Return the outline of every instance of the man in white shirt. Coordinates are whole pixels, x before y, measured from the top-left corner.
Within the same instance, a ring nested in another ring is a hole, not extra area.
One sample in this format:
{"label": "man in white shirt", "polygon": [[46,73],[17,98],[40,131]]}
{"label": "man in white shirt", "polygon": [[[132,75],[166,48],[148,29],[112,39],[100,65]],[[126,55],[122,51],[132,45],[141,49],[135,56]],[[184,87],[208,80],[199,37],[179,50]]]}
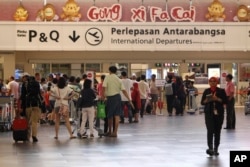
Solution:
{"label": "man in white shirt", "polygon": [[141,75],[141,79],[138,84],[140,93],[141,103],[141,108],[140,115],[142,119],[144,114],[146,102],[147,98],[148,100],[148,95],[150,92],[149,86],[147,82],[146,81],[146,77],[145,75]]}
{"label": "man in white shirt", "polygon": [[17,102],[19,98],[19,83],[15,81],[15,79],[12,75],[9,79],[9,82],[7,86],[7,95],[9,96],[13,96],[14,100],[14,107],[16,113],[18,111],[17,108],[18,110],[17,106]]}
{"label": "man in white shirt", "polygon": [[[126,106],[128,111],[129,123],[132,123],[132,114],[131,105],[130,103],[123,93],[121,91],[120,95],[121,93],[122,105],[122,110],[120,123],[124,123],[124,118],[125,106]],[[130,99],[131,99],[131,89],[133,86],[132,80],[128,79],[127,74],[124,70],[122,73],[121,71],[121,79],[123,86],[124,84],[125,89],[127,92]]]}

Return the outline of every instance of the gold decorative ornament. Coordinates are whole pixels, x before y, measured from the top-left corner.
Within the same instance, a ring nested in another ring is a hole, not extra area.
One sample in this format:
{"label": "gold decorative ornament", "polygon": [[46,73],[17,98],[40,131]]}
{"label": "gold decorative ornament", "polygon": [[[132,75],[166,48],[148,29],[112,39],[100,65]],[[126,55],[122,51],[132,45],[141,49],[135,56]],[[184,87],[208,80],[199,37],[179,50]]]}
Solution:
{"label": "gold decorative ornament", "polygon": [[56,11],[54,5],[50,4],[46,4],[44,7],[37,12],[37,16],[36,20],[39,21],[49,21],[58,20],[59,16],[58,18],[58,15],[56,15]]}
{"label": "gold decorative ornament", "polygon": [[44,13],[43,9],[39,9],[41,10],[38,10],[37,14],[36,21],[44,21],[45,19]]}
{"label": "gold decorative ornament", "polygon": [[205,17],[209,20],[207,21],[218,22],[223,22],[226,17],[226,15],[224,13],[225,9],[222,4],[219,0],[214,0],[211,4],[209,8],[208,6],[208,12]]}
{"label": "gold decorative ornament", "polygon": [[22,5],[21,3],[17,8],[15,12],[14,16],[13,16],[15,21],[27,21],[28,17],[28,12]]}
{"label": "gold decorative ornament", "polygon": [[50,21],[54,20],[55,16],[56,16],[56,12],[55,7],[51,4],[46,4],[43,9],[44,13],[44,16],[46,21]]}
{"label": "gold decorative ornament", "polygon": [[80,12],[79,14],[80,8],[77,3],[73,0],[68,0],[63,8],[63,13],[61,14],[61,18],[65,21],[79,21],[81,17],[81,16]]}
{"label": "gold decorative ornament", "polygon": [[250,11],[246,5],[240,5],[238,8],[237,13],[237,17],[240,22],[242,22],[249,21],[250,17]]}

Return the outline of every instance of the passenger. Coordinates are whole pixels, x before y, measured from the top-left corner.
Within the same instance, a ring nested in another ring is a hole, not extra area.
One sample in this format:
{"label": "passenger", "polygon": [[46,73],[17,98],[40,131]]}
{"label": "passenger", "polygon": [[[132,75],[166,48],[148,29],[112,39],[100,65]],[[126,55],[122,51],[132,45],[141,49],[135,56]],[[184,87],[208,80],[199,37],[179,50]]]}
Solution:
{"label": "passenger", "polygon": [[148,83],[146,81],[146,77],[145,75],[141,75],[140,80],[138,83],[140,95],[141,103],[141,107],[140,114],[141,118],[143,118],[146,107],[146,102],[149,96],[150,91]]}
{"label": "passenger", "polygon": [[141,109],[141,102],[139,89],[138,82],[134,82],[133,84],[133,88],[131,94],[132,101],[134,108],[132,108],[133,113],[134,117],[134,121],[132,122],[137,123],[139,122],[139,113]]}
{"label": "passenger", "polygon": [[85,125],[88,119],[90,132],[90,137],[93,138],[94,136],[94,122],[95,114],[94,101],[96,97],[96,95],[94,91],[91,87],[92,86],[92,82],[90,79],[86,79],[84,83],[84,88],[81,92],[81,101],[79,107],[80,109],[81,107],[82,119],[81,125],[80,129],[79,134],[81,138],[86,138],[88,137]]}
{"label": "passenger", "polygon": [[75,82],[79,89],[80,89],[81,91],[82,87],[80,83],[81,79],[80,77],[76,77]]}
{"label": "passenger", "polygon": [[15,79],[12,75],[9,79],[9,81],[7,87],[7,96],[12,96],[14,100],[14,104],[13,102],[15,111],[16,113],[18,110],[18,103],[17,105],[19,98],[20,94],[19,89],[19,84],[16,80],[15,82]]}
{"label": "passenger", "polygon": [[26,96],[25,94],[26,100],[26,117],[29,124],[28,135],[28,141],[32,135],[33,142],[38,142],[37,135],[37,123],[38,123],[40,119],[41,113],[40,107],[42,103],[42,97],[39,84],[35,79],[35,77],[31,76],[30,76],[28,80],[26,91]]}
{"label": "passenger", "polygon": [[151,114],[156,115],[157,104],[158,98],[160,94],[159,89],[156,85],[156,75],[154,74],[151,75],[151,80],[149,85],[150,89],[151,105],[153,110],[152,110]]}
{"label": "passenger", "polygon": [[138,81],[135,80],[137,79],[136,74],[132,74],[131,79],[133,83]]}
{"label": "passenger", "polygon": [[[125,112],[124,108],[127,107],[128,115],[129,119],[129,123],[132,123],[132,107],[129,100],[127,98],[123,93],[122,91],[121,93],[121,97],[122,101],[121,106],[122,104],[122,111],[120,119],[120,123],[124,123],[124,119],[125,115],[124,117]],[[122,71],[121,74],[121,79],[122,83],[124,86],[128,94],[129,98],[130,100],[131,98],[131,88],[133,87],[132,80],[128,79],[127,74],[125,71]]]}
{"label": "passenger", "polygon": [[224,118],[224,106],[227,102],[227,99],[225,90],[217,87],[218,82],[217,78],[213,77],[212,76],[209,80],[209,82],[210,88],[205,89],[203,93],[201,101],[201,105],[204,105],[205,121],[206,126],[207,130],[207,142],[208,148],[206,151],[207,154],[211,156],[213,155],[217,156],[219,155],[218,148],[220,144],[220,140],[221,130]]}
{"label": "passenger", "polygon": [[55,123],[55,113],[54,109],[56,98],[52,95],[50,95],[54,92],[51,92],[51,88],[52,90],[55,86],[56,87],[58,79],[57,81],[57,78],[53,78],[53,76],[49,82],[48,83],[48,87],[50,84],[50,90],[49,95],[50,93],[49,99],[50,107],[49,114],[47,116],[48,120],[50,125],[54,125]]}
{"label": "passenger", "polygon": [[[173,93],[174,87],[173,89],[172,77],[173,79],[172,75],[168,75],[166,78],[166,84],[171,84],[171,86],[170,90],[166,90],[165,89],[166,95],[167,110],[170,117],[171,115],[172,117],[173,111],[173,101],[174,97]],[[166,87],[164,88],[166,89]],[[169,92],[166,92],[167,91]]]}
{"label": "passenger", "polygon": [[82,90],[83,88],[83,87],[85,79],[87,79],[87,74],[83,74],[82,77],[81,82],[80,80],[81,88]]}
{"label": "passenger", "polygon": [[20,110],[20,115],[24,117],[26,116],[26,103],[27,87],[28,83],[29,75],[24,75],[22,78],[21,90],[20,95],[20,106],[21,112]]}
{"label": "passenger", "polygon": [[[121,112],[121,98],[120,91],[122,91],[126,98],[131,102],[131,100],[121,81],[116,74],[117,70],[118,69],[114,66],[110,66],[109,69],[110,75],[106,76],[103,83],[103,92],[105,92],[106,93],[102,95],[102,99],[105,99],[105,95],[107,98],[107,114],[108,120],[109,132],[108,136],[113,137],[117,137],[117,135],[119,123]],[[114,128],[113,125],[113,120],[115,125]],[[112,127],[113,127],[113,128],[113,132],[111,131]]]}
{"label": "passenger", "polygon": [[72,75],[69,79],[69,81],[67,85],[67,86],[73,90],[74,91],[74,95],[72,99],[73,101],[74,106],[73,107],[76,112],[77,110],[76,111],[77,107],[77,103],[80,96],[81,89],[79,87],[76,83],[76,78],[73,76]]}
{"label": "passenger", "polygon": [[186,97],[184,98],[183,105],[185,111],[186,104],[190,105],[189,104],[189,100],[188,91],[190,84],[191,80],[190,80],[188,75],[185,75],[185,80],[183,82],[185,89]]}
{"label": "passenger", "polygon": [[227,105],[226,106],[226,114],[227,112],[226,121],[226,127],[223,129],[235,129],[236,120],[235,113],[235,100],[234,96],[235,88],[233,81],[232,83],[233,76],[230,74],[229,73],[226,77],[226,80],[227,84],[225,89],[228,101]]}
{"label": "passenger", "polygon": [[[103,88],[103,82],[106,76],[105,75],[101,75],[101,81],[99,84],[98,82],[97,89],[98,100],[101,100],[103,93],[104,95]],[[108,130],[108,120],[107,118],[108,117],[104,118],[104,134],[107,134]],[[98,120],[96,124],[97,127],[100,127],[100,120]],[[105,109],[106,114],[107,116],[107,109]]]}
{"label": "passenger", "polygon": [[184,104],[186,96],[186,94],[182,78],[180,76],[176,76],[175,78],[175,82],[173,84],[174,89],[173,94],[176,99],[177,97],[177,100],[179,100],[180,105],[175,108],[176,109],[176,113],[177,117],[179,115],[183,116],[184,112]]}
{"label": "passenger", "polygon": [[[73,139],[77,137],[73,136],[71,127],[69,119],[69,102],[68,102],[74,95],[74,91],[68,87],[66,85],[66,81],[64,77],[60,77],[57,84],[57,87],[52,88],[51,91],[52,92],[51,96],[53,96],[56,98],[55,105],[55,137],[53,138],[58,139],[58,135],[60,123],[60,117],[63,116],[65,121],[65,124],[67,128],[68,132],[70,136],[70,139]],[[64,105],[65,109],[65,115],[63,115],[59,112],[60,110],[60,106],[63,105]]]}
{"label": "passenger", "polygon": [[45,117],[46,119],[46,111],[47,113],[46,109],[43,97],[44,97],[44,94],[46,90],[46,88],[44,89],[42,85],[42,82],[40,73],[35,73],[35,80],[39,83],[40,87],[40,91],[42,96],[41,98],[42,104],[40,105],[41,113],[40,124],[45,124],[46,122]]}
{"label": "passenger", "polygon": [[43,77],[42,76],[40,84],[42,88],[42,92],[41,93],[43,98],[43,102],[41,106],[41,113],[42,113],[41,115],[40,124],[44,124],[47,123],[47,110],[45,102],[45,95],[47,91],[48,85],[46,79]]}

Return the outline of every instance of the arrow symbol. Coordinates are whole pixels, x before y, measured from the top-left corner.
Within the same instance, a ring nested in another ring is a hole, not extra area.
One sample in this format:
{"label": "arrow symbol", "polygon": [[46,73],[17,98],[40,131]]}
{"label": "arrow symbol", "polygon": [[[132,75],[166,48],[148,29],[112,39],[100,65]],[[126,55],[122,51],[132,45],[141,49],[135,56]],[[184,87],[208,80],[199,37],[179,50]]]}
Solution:
{"label": "arrow symbol", "polygon": [[78,35],[76,35],[76,31],[73,31],[73,36],[70,35],[69,38],[74,42],[75,42],[81,37]]}

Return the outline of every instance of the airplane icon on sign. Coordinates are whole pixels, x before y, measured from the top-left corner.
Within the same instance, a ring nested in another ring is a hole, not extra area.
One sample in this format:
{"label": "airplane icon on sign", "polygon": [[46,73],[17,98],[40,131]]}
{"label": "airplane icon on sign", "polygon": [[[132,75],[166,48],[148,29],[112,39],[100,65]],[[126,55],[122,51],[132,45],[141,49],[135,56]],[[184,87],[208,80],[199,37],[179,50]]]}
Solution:
{"label": "airplane icon on sign", "polygon": [[102,34],[101,30],[100,30],[97,28],[91,28],[88,30],[87,31],[85,35],[86,42],[91,45],[94,46],[98,45],[102,42],[103,38],[103,34]]}

